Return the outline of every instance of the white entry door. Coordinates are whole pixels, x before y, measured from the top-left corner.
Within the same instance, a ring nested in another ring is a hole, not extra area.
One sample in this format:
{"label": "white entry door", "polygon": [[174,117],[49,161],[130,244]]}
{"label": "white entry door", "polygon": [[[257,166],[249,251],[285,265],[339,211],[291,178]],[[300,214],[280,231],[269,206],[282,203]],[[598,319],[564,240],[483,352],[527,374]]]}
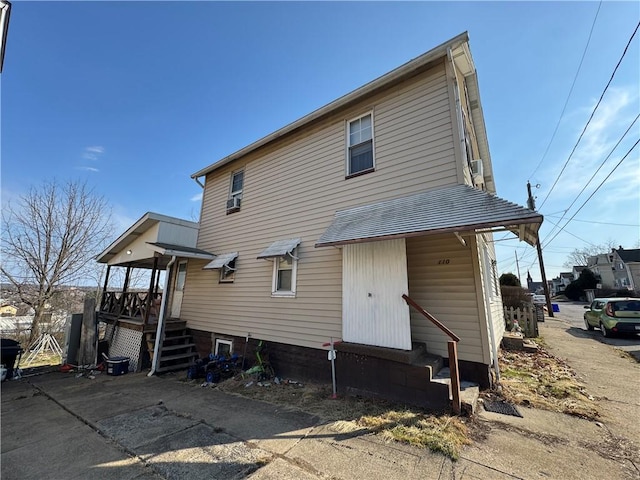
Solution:
{"label": "white entry door", "polygon": [[177,265],[177,270],[172,299],[171,306],[171,318],[179,318],[180,314],[184,288],[186,277],[187,265],[187,261],[180,261]]}
{"label": "white entry door", "polygon": [[411,332],[409,307],[401,296],[408,293],[408,285],[406,247],[404,238],[392,240],[344,245],[343,251],[343,340],[348,342],[407,350],[411,350]]}

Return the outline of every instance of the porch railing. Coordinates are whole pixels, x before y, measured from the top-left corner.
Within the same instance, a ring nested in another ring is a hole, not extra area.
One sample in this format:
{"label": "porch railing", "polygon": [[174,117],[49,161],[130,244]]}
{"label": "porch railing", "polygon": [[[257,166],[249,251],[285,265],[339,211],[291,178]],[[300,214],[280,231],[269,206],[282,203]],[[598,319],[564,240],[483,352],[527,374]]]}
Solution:
{"label": "porch railing", "polygon": [[460,384],[457,344],[460,340],[459,337],[407,295],[403,293],[402,297],[406,303],[415,309],[426,318],[447,335],[452,340],[448,340],[449,367],[450,371],[451,385],[453,400],[453,406],[454,413],[459,414],[461,411]]}
{"label": "porch railing", "polygon": [[161,294],[157,294],[153,295],[156,302],[151,301],[148,308],[147,303],[149,292],[121,292],[109,291],[104,293],[100,308],[100,313],[115,318],[121,318],[141,320],[147,319],[147,308],[149,309],[149,315],[154,316],[158,315],[155,311],[157,300],[161,298]]}

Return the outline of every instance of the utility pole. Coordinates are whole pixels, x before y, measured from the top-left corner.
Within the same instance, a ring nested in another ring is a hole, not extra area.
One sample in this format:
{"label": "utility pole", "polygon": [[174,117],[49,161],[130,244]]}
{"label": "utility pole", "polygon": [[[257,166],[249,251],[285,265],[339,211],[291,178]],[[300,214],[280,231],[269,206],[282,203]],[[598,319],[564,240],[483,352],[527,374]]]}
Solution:
{"label": "utility pole", "polygon": [[[550,295],[543,261],[542,250],[538,233],[536,236],[536,246],[538,255],[539,263],[543,285],[549,317],[554,317],[553,311],[550,299]],[[527,202],[528,208],[535,211],[535,201],[532,195],[530,182],[527,182],[528,199]]]}
{"label": "utility pole", "polygon": [[515,255],[515,259],[517,268],[518,278],[518,280],[521,284],[521,279],[519,265],[517,253],[517,250],[514,251]]}

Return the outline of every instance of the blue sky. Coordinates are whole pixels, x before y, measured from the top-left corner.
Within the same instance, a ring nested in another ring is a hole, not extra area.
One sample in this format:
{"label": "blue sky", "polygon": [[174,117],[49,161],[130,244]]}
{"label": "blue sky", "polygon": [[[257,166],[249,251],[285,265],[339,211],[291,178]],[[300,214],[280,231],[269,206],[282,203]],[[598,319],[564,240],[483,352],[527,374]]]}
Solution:
{"label": "blue sky", "polygon": [[[2,202],[7,201],[46,179],[83,178],[113,204],[113,218],[120,233],[148,210],[194,220],[199,217],[199,187],[189,175],[467,30],[478,74],[498,195],[525,206],[527,179],[532,183],[540,207],[577,140],[640,18],[638,2],[407,2],[302,3],[194,2],[32,2],[14,1],[1,88],[2,139]],[[540,209],[547,219],[541,230],[548,278],[558,275],[571,249],[612,241],[630,249],[640,242],[640,146],[634,150],[555,240],[552,222],[556,223],[640,111],[640,32],[632,42],[594,118],[553,191]],[[499,272],[514,271],[517,249],[523,281],[528,268],[539,279],[535,249],[515,240],[497,242]],[[639,120],[559,224],[568,220],[640,136]],[[598,8],[597,18],[583,64],[554,139],[544,157],[574,79]]]}

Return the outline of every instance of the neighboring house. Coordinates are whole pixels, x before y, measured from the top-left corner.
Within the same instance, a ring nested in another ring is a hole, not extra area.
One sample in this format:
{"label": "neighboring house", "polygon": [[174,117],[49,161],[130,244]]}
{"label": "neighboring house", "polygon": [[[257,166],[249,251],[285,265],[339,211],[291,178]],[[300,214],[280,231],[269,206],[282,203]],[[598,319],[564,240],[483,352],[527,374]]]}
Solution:
{"label": "neighboring house", "polygon": [[610,289],[614,288],[615,282],[612,266],[613,264],[613,253],[606,253],[590,256],[587,263],[587,267],[591,270],[598,279],[599,288],[606,289]]}
{"label": "neighboring house", "polygon": [[617,249],[612,249],[612,269],[614,280],[614,288],[627,289],[632,291],[636,290],[640,290],[640,249],[634,249],[626,250],[621,246]]}
{"label": "neighboring house", "polygon": [[573,266],[572,269],[572,273],[571,271],[574,280],[577,280],[580,276],[583,270],[587,268],[587,266]]}
{"label": "neighboring house", "polygon": [[10,305],[4,305],[0,307],[0,316],[14,316],[16,315],[18,310],[16,306]]}
{"label": "neighboring house", "polygon": [[544,293],[544,286],[543,282],[537,282],[533,281],[529,271],[527,273],[527,287],[530,293],[537,294]]}
{"label": "neighboring house", "polygon": [[558,277],[551,280],[551,295],[555,295],[562,294],[568,285],[574,280],[574,276],[572,272],[561,272]]}
{"label": "neighboring house", "polygon": [[0,318],[0,334],[13,335],[17,333],[23,332],[31,328],[31,324],[33,320],[33,316],[28,315],[26,316],[18,316],[4,317]]}
{"label": "neighboring house", "polygon": [[[498,281],[492,231],[509,231],[534,246],[542,215],[497,197],[474,64],[466,32],[310,114],[191,175],[204,189],[196,250],[215,253],[214,260],[188,258],[178,307],[167,307],[189,326],[202,355],[217,351],[252,352],[259,341],[265,341],[273,366],[280,375],[331,381],[325,343],[341,339],[336,363],[338,388],[344,391],[377,394],[411,403],[440,407],[449,401],[449,389],[431,380],[443,357],[448,361],[448,337],[402,298],[406,295],[461,338],[457,346],[461,377],[489,387],[505,325]],[[128,241],[124,240],[115,250],[123,250]]]}
{"label": "neighboring house", "polygon": [[569,272],[561,272],[559,276],[559,281],[560,279],[558,293],[563,293],[566,288],[574,279],[573,273]]}

